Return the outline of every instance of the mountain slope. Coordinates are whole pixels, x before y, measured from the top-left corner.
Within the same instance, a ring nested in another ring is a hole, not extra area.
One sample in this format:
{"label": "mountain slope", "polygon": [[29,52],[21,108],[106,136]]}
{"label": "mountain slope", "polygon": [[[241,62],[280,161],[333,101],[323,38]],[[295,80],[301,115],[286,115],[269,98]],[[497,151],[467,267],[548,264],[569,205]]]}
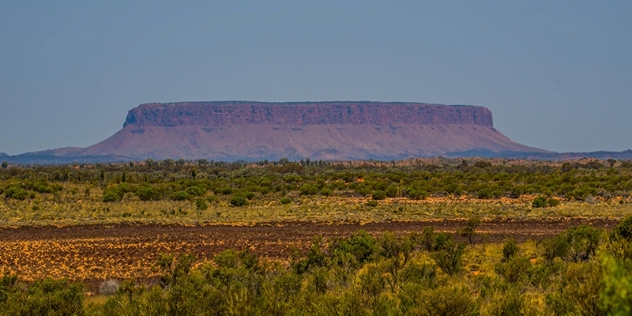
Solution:
{"label": "mountain slope", "polygon": [[546,153],[546,151],[526,146],[513,142],[493,127],[492,113],[487,108],[476,106],[452,106],[416,103],[354,102],[308,102],[276,103],[231,101],[227,102],[196,102],[143,104],[129,111],[124,127],[110,138],[72,154],[78,156],[99,156],[114,155],[138,159],[164,159],[169,158],[229,160],[277,160],[283,157],[298,159],[308,157],[319,160],[380,159],[397,159],[445,155],[456,156],[460,153],[482,152],[500,156],[521,153]]}

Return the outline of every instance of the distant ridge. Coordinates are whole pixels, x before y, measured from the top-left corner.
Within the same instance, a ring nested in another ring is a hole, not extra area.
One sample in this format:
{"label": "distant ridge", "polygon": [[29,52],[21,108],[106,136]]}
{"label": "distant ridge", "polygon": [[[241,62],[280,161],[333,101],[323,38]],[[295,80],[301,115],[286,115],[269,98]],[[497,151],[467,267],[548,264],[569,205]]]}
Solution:
{"label": "distant ridge", "polygon": [[329,102],[281,102],[215,101],[210,102],[149,103],[141,105],[129,111],[122,129],[106,140],[86,148],[71,147],[4,157],[7,161],[18,163],[81,163],[155,159],[204,159],[220,161],[252,161],[288,159],[297,160],[308,157],[313,160],[387,160],[420,157],[495,157],[556,160],[561,159],[575,159],[584,157],[627,159],[632,157],[632,150],[619,153],[608,152],[559,154],[515,143],[493,127],[492,112],[483,106],[430,104],[407,102],[335,101]]}

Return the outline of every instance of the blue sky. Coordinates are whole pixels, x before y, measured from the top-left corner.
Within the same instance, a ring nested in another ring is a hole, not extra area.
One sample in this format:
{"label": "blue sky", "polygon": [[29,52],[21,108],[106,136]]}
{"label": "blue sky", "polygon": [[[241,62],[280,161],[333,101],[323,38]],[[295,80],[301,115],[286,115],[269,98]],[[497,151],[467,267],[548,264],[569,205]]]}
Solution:
{"label": "blue sky", "polygon": [[632,1],[577,1],[74,1],[0,1],[0,151],[12,154],[69,146],[87,146],[107,138],[121,128],[128,110],[141,103],[204,100],[310,101],[339,100],[406,101],[487,106],[494,113],[495,126],[507,136],[523,144],[555,151],[625,150],[632,147]]}

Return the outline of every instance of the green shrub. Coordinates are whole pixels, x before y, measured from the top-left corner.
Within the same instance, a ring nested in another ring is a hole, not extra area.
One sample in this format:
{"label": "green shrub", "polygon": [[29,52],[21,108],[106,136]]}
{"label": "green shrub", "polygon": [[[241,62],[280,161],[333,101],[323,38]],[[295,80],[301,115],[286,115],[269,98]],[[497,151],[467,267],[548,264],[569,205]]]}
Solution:
{"label": "green shrub", "polygon": [[427,198],[428,196],[428,192],[411,188],[406,191],[406,197],[407,195],[410,199],[417,200],[422,200]]}
{"label": "green shrub", "polygon": [[468,290],[464,288],[439,287],[439,288],[427,291],[418,291],[414,288],[404,293],[402,301],[402,308],[405,315],[421,315],[425,316],[444,315],[470,315],[476,307]]}
{"label": "green shrub", "polygon": [[539,196],[535,198],[532,203],[532,207],[536,208],[540,208],[548,206],[547,205],[547,198],[543,196]]}
{"label": "green shrub", "polygon": [[556,291],[547,296],[547,303],[550,307],[552,312],[556,315],[605,315],[607,314],[603,304],[600,300],[600,295],[604,289],[604,285],[602,282],[602,268],[597,264],[592,262],[590,263],[574,264],[569,264],[563,273],[560,288]]}
{"label": "green shrub", "polygon": [[188,200],[192,198],[190,194],[186,191],[177,191],[173,193],[168,197],[172,200],[177,201],[179,201]]}
{"label": "green shrub", "polygon": [[387,197],[392,197],[390,198],[396,197],[399,195],[399,191],[398,187],[394,185],[391,185],[387,187],[385,191],[384,191]]}
{"label": "green shrub", "polygon": [[623,238],[628,241],[632,241],[632,216],[629,216],[619,223],[613,231],[614,234],[619,236]]}
{"label": "green shrub", "polygon": [[368,201],[366,205],[370,207],[374,207],[378,206],[379,202],[378,204],[378,201],[374,200],[369,200],[371,201]]}
{"label": "green shrub", "polygon": [[547,198],[544,196],[537,196],[532,203],[532,207],[536,208],[549,207],[555,207],[560,205],[560,201],[556,199],[552,198]]}
{"label": "green shrub", "polygon": [[38,280],[27,286],[23,285],[24,289],[13,292],[6,296],[6,300],[4,304],[0,304],[2,308],[2,314],[11,315],[84,315],[83,298],[84,300],[83,287],[82,283],[72,283],[65,279],[60,280],[46,279],[42,280]]}
{"label": "green shrub", "polygon": [[319,187],[312,183],[305,183],[299,188],[300,194],[305,195],[313,195],[319,192]]}
{"label": "green shrub", "polygon": [[544,256],[548,261],[552,261],[554,258],[558,257],[566,261],[579,262],[586,261],[596,254],[595,253],[600,241],[600,231],[592,227],[584,225],[571,228],[555,237],[544,242]]}
{"label": "green shrub", "polygon": [[480,199],[488,199],[492,198],[493,194],[493,190],[489,188],[484,188],[486,189],[482,189],[477,192],[477,197]]}
{"label": "green shrub", "polygon": [[196,203],[196,207],[198,211],[202,211],[208,209],[208,206],[205,200],[206,199],[201,198],[197,198],[195,202]]}
{"label": "green shrub", "polygon": [[28,196],[28,192],[22,188],[17,186],[11,186],[7,188],[6,188],[4,192],[5,193],[5,197],[8,198],[19,200],[25,200]]}
{"label": "green shrub", "polygon": [[386,192],[385,192],[381,190],[375,190],[372,195],[373,200],[383,200],[387,197]]}
{"label": "green shrub", "polygon": [[450,239],[445,241],[439,246],[437,246],[437,250],[431,253],[431,257],[437,264],[441,268],[443,272],[449,275],[454,275],[458,273],[462,270],[463,262],[462,258],[466,248],[465,244],[460,243],[456,243]]}
{"label": "green shrub", "polygon": [[186,189],[186,193],[187,193],[191,196],[201,196],[205,195],[207,191],[205,188],[198,186],[193,186]]}
{"label": "green shrub", "polygon": [[508,260],[515,256],[519,253],[519,248],[515,242],[516,241],[512,238],[511,238],[507,240],[503,246],[502,250],[503,256],[503,260]]}
{"label": "green shrub", "polygon": [[528,258],[518,255],[514,255],[505,261],[497,263],[495,267],[495,272],[503,277],[507,282],[511,283],[515,283],[522,280],[526,280],[529,276],[529,271],[532,265]]}
{"label": "green shrub", "polygon": [[280,203],[284,205],[290,204],[293,201],[288,197],[283,197],[280,199]]}
{"label": "green shrub", "polygon": [[232,206],[238,207],[243,206],[247,204],[247,199],[243,196],[239,195],[235,195],[229,201]]}
{"label": "green shrub", "polygon": [[103,201],[106,202],[114,202],[121,201],[123,196],[123,194],[119,191],[117,187],[107,187],[103,192]]}
{"label": "green shrub", "polygon": [[326,196],[330,196],[334,193],[333,192],[330,188],[323,188],[321,191],[321,195]]}
{"label": "green shrub", "polygon": [[136,187],[134,191],[134,193],[138,196],[140,200],[145,201],[156,200],[160,200],[162,196],[161,195],[154,187],[147,185],[141,185],[137,187]]}
{"label": "green shrub", "polygon": [[553,198],[549,198],[548,200],[547,198],[547,206],[551,207],[555,207],[560,205],[562,203],[558,200]]}

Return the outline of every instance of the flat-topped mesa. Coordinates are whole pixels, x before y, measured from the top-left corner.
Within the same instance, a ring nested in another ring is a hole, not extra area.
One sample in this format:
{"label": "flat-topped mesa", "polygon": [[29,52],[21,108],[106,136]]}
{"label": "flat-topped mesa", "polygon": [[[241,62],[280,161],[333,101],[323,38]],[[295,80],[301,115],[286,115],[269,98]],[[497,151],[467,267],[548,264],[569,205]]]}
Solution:
{"label": "flat-topped mesa", "polygon": [[493,127],[492,113],[487,108],[479,106],[449,105],[426,104],[422,103],[387,102],[279,102],[219,101],[221,102],[191,102],[143,104],[129,111],[125,124],[139,127],[148,126],[211,126],[257,124],[305,125],[334,124],[407,125],[430,125],[463,124]]}

